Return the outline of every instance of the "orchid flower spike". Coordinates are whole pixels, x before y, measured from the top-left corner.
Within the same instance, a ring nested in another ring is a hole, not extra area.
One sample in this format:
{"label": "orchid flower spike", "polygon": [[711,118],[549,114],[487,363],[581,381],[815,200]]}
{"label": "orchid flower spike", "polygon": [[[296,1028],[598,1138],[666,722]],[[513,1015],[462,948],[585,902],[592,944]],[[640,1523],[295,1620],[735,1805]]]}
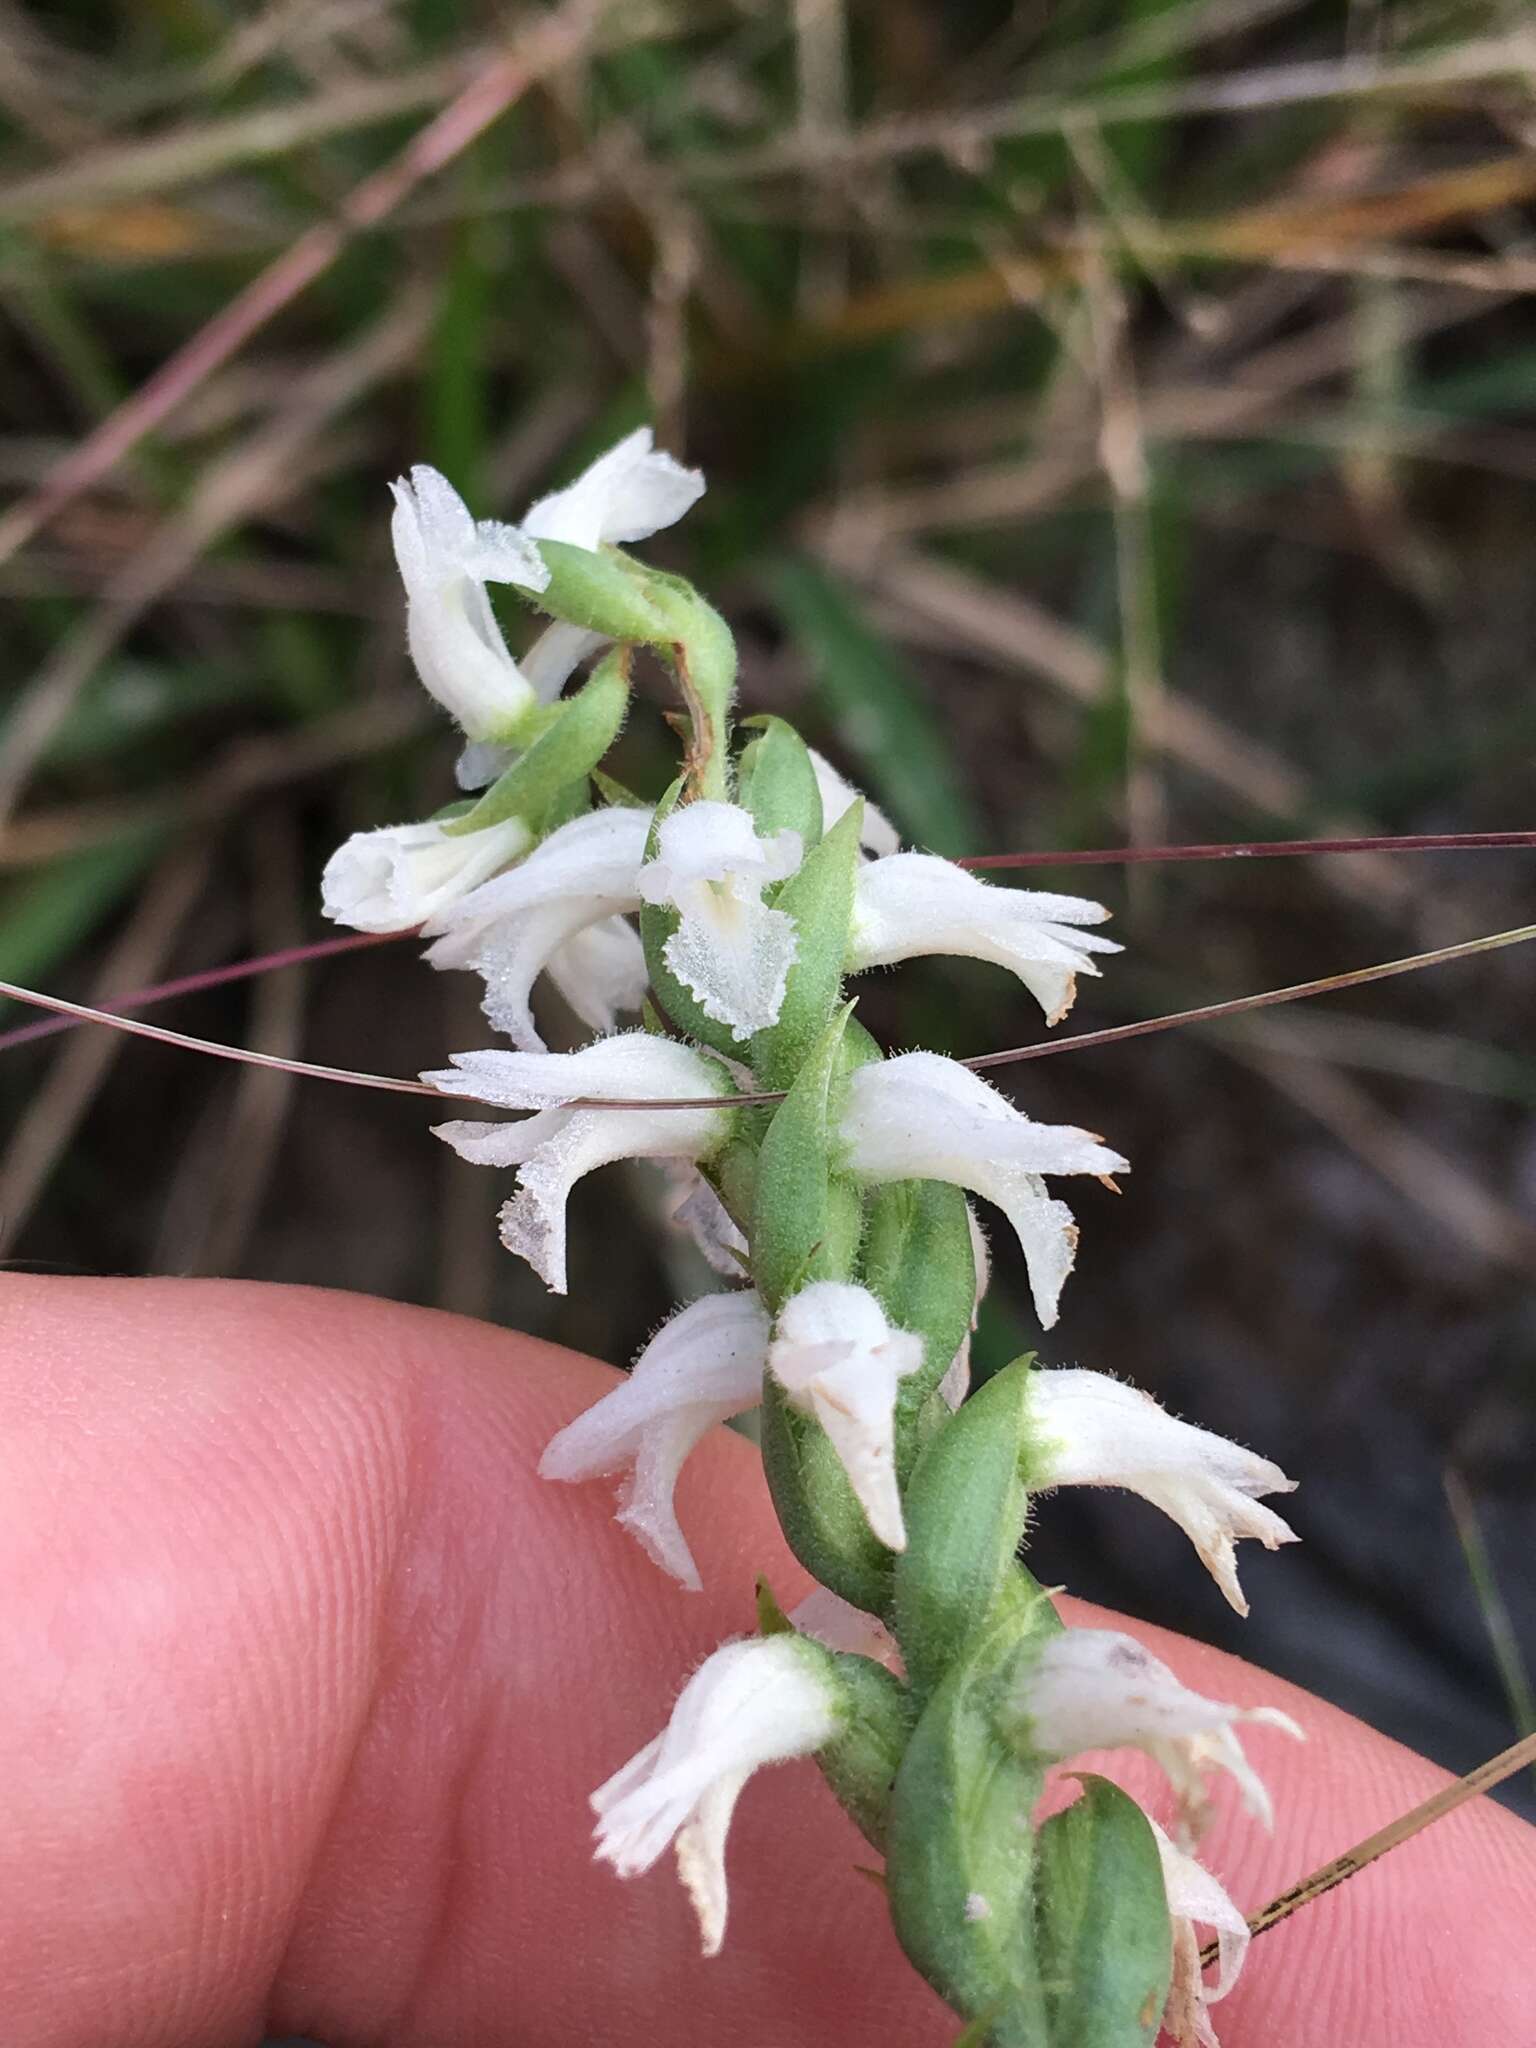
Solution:
{"label": "orchid flower spike", "polygon": [[1298,1539],[1280,1515],[1258,1503],[1257,1495],[1294,1490],[1294,1484],[1276,1465],[1215,1434],[1176,1420],[1147,1394],[1104,1375],[1078,1369],[1032,1371],[1027,1382],[1032,1424],[1030,1474],[1036,1489],[1067,1485],[1121,1486],[1133,1491],[1167,1514],[1184,1530],[1232,1608],[1244,1616],[1249,1610],[1237,1578],[1234,1543],[1240,1537],[1256,1537],[1268,1550]]}
{"label": "orchid flower spike", "polygon": [[[1155,1820],[1148,1816],[1160,1857],[1173,1938],[1172,1976],[1162,2024],[1178,2048],[1221,2048],[1206,2008],[1228,1994],[1240,1974],[1252,1936],[1246,1918],[1214,1875],[1200,1863],[1177,1847]],[[1212,1927],[1217,1937],[1217,1979],[1213,1986],[1204,1985],[1196,1923]]]}
{"label": "orchid flower spike", "polygon": [[[822,805],[824,831],[829,832],[862,793],[815,749],[808,748]],[[897,829],[879,808],[866,795],[861,828],[861,849],[872,857],[887,857],[899,852],[900,838]]]}
{"label": "orchid flower spike", "polygon": [[1127,1162],[1090,1133],[1071,1127],[1037,1124],[973,1072],[943,1056],[919,1051],[859,1068],[851,1077],[840,1132],[850,1170],[874,1185],[914,1177],[954,1182],[1004,1210],[1024,1251],[1035,1308],[1044,1329],[1056,1322],[1061,1290],[1073,1263],[1077,1234],[1070,1210],[1047,1194],[1043,1174],[1086,1173],[1102,1178],[1127,1169]]}
{"label": "orchid flower spike", "polygon": [[921,1366],[925,1349],[919,1336],[891,1327],[877,1298],[863,1287],[836,1281],[818,1281],[801,1290],[782,1307],[768,1358],[768,1369],[795,1406],[816,1417],[830,1438],[876,1538],[893,1551],[905,1549],[906,1537],[894,1461],[894,1416],[898,1382]]}
{"label": "orchid flower spike", "polygon": [[1090,900],[992,885],[947,860],[910,851],[872,862],[858,871],[847,971],[854,973],[928,955],[966,956],[1010,969],[1038,1001],[1049,1025],[1057,1024],[1073,1005],[1077,973],[1099,974],[1092,953],[1120,951],[1116,941],[1070,928],[1104,921],[1109,912]]}
{"label": "orchid flower spike", "polygon": [[537,700],[533,687],[508,652],[485,589],[488,582],[509,582],[536,594],[548,584],[548,572],[531,540],[515,527],[494,521],[476,521],[445,476],[420,464],[391,487],[395,500],[392,533],[397,561],[407,592],[407,634],[411,655],[425,688],[450,712],[472,742],[507,742]]}
{"label": "orchid flower spike", "polygon": [[544,839],[520,866],[451,903],[429,923],[437,938],[425,956],[439,969],[470,968],[485,978],[484,1014],[524,1052],[544,1049],[530,1009],[533,983],[545,971],[560,984],[583,1022],[599,1030],[612,1030],[616,1010],[638,1008],[648,982],[640,938],[622,918],[640,907],[637,879],[649,829],[649,813],[639,808],[609,807],[574,818]]}
{"label": "orchid flower spike", "polygon": [[636,1360],[631,1372],[598,1402],[556,1434],[545,1449],[538,1469],[546,1479],[577,1482],[627,1468],[617,1517],[658,1565],[694,1592],[702,1587],[698,1569],[677,1519],[673,1494],[683,1462],[702,1437],[718,1424],[758,1404],[769,1334],[768,1317],[755,1291],[706,1295],[666,1321]]}
{"label": "orchid flower spike", "polygon": [[844,1708],[831,1654],[803,1635],[783,1634],[726,1644],[712,1653],[682,1691],[666,1728],[590,1797],[598,1817],[596,1854],[626,1879],[650,1869],[674,1838],[679,1874],[697,1913],[705,1956],[717,1955],[722,1945],[728,1908],[724,1845],[736,1802],[752,1771],[772,1763],[814,1754],[837,1733]]}
{"label": "orchid flower spike", "polygon": [[470,833],[450,834],[442,822],[432,821],[355,833],[329,857],[322,878],[322,908],[328,918],[362,931],[384,933],[409,930],[444,913],[462,897],[525,853],[533,838],[524,821],[515,817]]}
{"label": "orchid flower spike", "polygon": [[571,1106],[578,1103],[662,1098],[679,1101],[733,1092],[732,1078],[721,1064],[693,1048],[639,1031],[599,1040],[571,1054],[485,1051],[456,1054],[454,1068],[424,1073],[421,1078],[445,1093],[539,1112],[517,1123],[454,1122],[434,1127],[434,1133],[472,1163],[520,1168],[518,1193],[499,1212],[502,1241],[514,1254],[527,1260],[554,1293],[566,1293],[566,1202],[574,1182],[599,1166],[627,1158],[708,1158],[732,1130],[732,1112],[725,1108],[627,1110]]}
{"label": "orchid flower spike", "polygon": [[534,539],[561,542],[587,550],[645,539],[680,519],[705,491],[702,473],[682,467],[670,454],[654,449],[652,429],[642,426],[598,458],[568,486],[538,499],[524,518],[523,531]]}
{"label": "orchid flower spike", "polygon": [[1049,1639],[1038,1652],[1012,1705],[1020,1724],[1012,1731],[1023,1747],[1041,1759],[1061,1760],[1084,1751],[1132,1746],[1142,1749],[1165,1771],[1177,1795],[1183,1827],[1193,1837],[1209,1812],[1203,1774],[1209,1766],[1224,1769],[1235,1779],[1244,1808],[1269,1828],[1274,1813],[1266,1788],[1248,1762],[1234,1731],[1239,1722],[1276,1728],[1300,1740],[1303,1732],[1287,1714],[1270,1707],[1247,1709],[1209,1700],[1185,1688],[1172,1672],[1132,1637],[1115,1631],[1073,1627]]}
{"label": "orchid flower spike", "polygon": [[804,847],[799,834],[788,828],[760,838],[750,812],[735,805],[701,799],[675,809],[659,824],[655,857],[639,870],[639,891],[647,904],[675,906],[682,919],[662,951],[665,963],[709,1015],[743,1041],[777,1022],[797,944],[795,921],[786,913],[762,903],[763,890],[798,869]]}

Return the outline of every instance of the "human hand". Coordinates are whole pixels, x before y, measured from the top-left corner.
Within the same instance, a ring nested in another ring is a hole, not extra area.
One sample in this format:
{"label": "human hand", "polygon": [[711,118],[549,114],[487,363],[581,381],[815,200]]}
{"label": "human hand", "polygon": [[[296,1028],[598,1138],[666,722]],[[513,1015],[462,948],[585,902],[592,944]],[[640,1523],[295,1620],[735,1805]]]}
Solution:
{"label": "human hand", "polygon": [[[660,1728],[687,1673],[723,1636],[752,1628],[754,1574],[764,1570],[787,1605],[807,1583],[782,1546],[750,1446],[722,1432],[689,1460],[678,1497],[707,1590],[682,1593],[613,1525],[606,1489],[541,1483],[535,1461],[551,1433],[612,1383],[608,1369],[529,1339],[455,1318],[338,1294],[213,1282],[62,1280],[0,1277],[0,1778],[0,1980],[8,2048],[208,2048],[282,2030],[391,2048],[609,2043],[944,2044],[960,2029],[900,1958],[875,1887],[846,1881],[871,1855],[810,1768],[770,1772],[747,1789],[731,1839],[732,1920],[724,1954],[703,1962],[688,1904],[666,1869],[624,1885],[590,1859],[588,1793]],[[1468,2048],[1536,2039],[1536,1830],[1478,1801],[1262,1939],[1216,2021],[1226,2048]],[[1226,1809],[1201,1852],[1246,1910],[1428,1794],[1445,1774],[1335,1710],[1218,1652],[1134,1623],[1135,1633],[1199,1691],[1294,1712],[1311,1740],[1253,1745],[1279,1814],[1272,1839]]]}

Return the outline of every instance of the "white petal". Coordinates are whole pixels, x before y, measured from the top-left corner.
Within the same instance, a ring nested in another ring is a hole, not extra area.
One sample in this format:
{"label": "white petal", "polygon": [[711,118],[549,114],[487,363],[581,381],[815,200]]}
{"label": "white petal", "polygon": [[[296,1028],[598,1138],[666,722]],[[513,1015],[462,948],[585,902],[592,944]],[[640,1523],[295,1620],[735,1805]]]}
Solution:
{"label": "white petal", "polygon": [[563,621],[554,621],[547,625],[522,658],[521,671],[542,704],[549,704],[558,699],[567,681],[583,661],[608,644],[606,636]]}
{"label": "white petal", "polygon": [[786,828],[766,838],[759,836],[752,813],[737,805],[702,799],[674,809],[658,826],[656,854],[641,868],[639,888],[644,902],[682,906],[687,893],[699,884],[748,881],[757,891],[792,874],[800,864],[804,846],[799,834]]}
{"label": "white petal", "polygon": [[628,1376],[551,1440],[540,1462],[540,1473],[551,1480],[580,1481],[627,1467],[633,1472],[620,1516],[657,1563],[693,1589],[700,1585],[697,1569],[676,1518],[672,1489],[687,1453],[712,1427],[758,1404],[768,1338],[768,1320],[756,1293],[748,1291],[704,1297],[672,1317],[643,1350]]}
{"label": "white petal", "polygon": [[484,741],[471,741],[460,752],[454,766],[455,783],[460,790],[471,793],[481,790],[498,780],[517,757],[518,749],[513,746]]}
{"label": "white petal", "polygon": [[856,1607],[827,1588],[817,1587],[792,1610],[787,1618],[798,1632],[808,1636],[836,1652],[864,1656],[899,1674],[903,1667],[899,1648],[893,1635],[879,1618]]}
{"label": "white petal", "polygon": [[1037,1486],[1085,1484],[1126,1487],[1161,1509],[1184,1529],[1231,1605],[1242,1615],[1248,1610],[1236,1576],[1234,1539],[1252,1536],[1271,1549],[1297,1538],[1281,1516],[1259,1504],[1255,1496],[1293,1490],[1294,1483],[1275,1465],[1217,1435],[1176,1420],[1146,1394],[1100,1373],[1072,1370],[1038,1370],[1030,1375],[1029,1396],[1036,1433],[1032,1448],[1032,1465]]}
{"label": "white petal", "polygon": [[861,1068],[851,1076],[841,1132],[851,1170],[874,1184],[914,1177],[949,1181],[995,1203],[1007,1213],[1025,1255],[1036,1310],[1045,1329],[1055,1324],[1061,1289],[1073,1262],[1077,1234],[1069,1209],[1049,1196],[1041,1176],[1048,1173],[1087,1173],[1102,1177],[1126,1169],[1126,1162],[1089,1133],[1074,1128],[1035,1124],[998,1092],[958,1063],[930,1053],[912,1053]]}
{"label": "white petal", "polygon": [[813,1753],[831,1739],[839,1724],[840,1700],[825,1652],[799,1636],[782,1635],[725,1645],[713,1653],[685,1687],[665,1731],[592,1795],[591,1803],[598,1816],[596,1855],[627,1877],[652,1867],[670,1839],[677,1838],[680,1873],[698,1912],[705,1953],[719,1951],[728,1912],[724,1841],[735,1802],[749,1774],[766,1764]]}
{"label": "white petal", "polygon": [[[824,831],[829,831],[861,793],[824,757],[814,749],[809,749],[822,804]],[[861,833],[861,845],[866,852],[877,857],[887,857],[898,853],[901,838],[894,825],[866,796]]]}
{"label": "white petal", "polygon": [[508,581],[537,592],[548,582],[547,571],[530,542],[514,528],[491,522],[476,524],[453,488],[437,471],[418,465],[409,479],[391,485],[396,502],[392,525],[395,550],[407,594],[407,635],[412,657],[425,688],[455,717],[472,740],[500,741],[537,700],[508,652],[484,588],[486,580]]}
{"label": "white petal", "polygon": [[739,1281],[750,1268],[748,1242],[711,1184],[698,1169],[683,1162],[668,1162],[663,1166],[673,1186],[668,1218],[672,1226],[688,1234],[712,1271],[728,1279]]}
{"label": "white petal", "polygon": [[[1218,1974],[1216,1983],[1207,1990],[1200,1983],[1197,1944],[1190,1942],[1196,1956],[1195,1983],[1202,2004],[1217,2002],[1231,1991],[1241,1971],[1252,1935],[1247,1920],[1215,1876],[1195,1859],[1178,1848],[1156,1821],[1149,1818],[1161,1860],[1169,1913],[1176,1922],[1197,1923],[1214,1929],[1218,1942]],[[1215,2042],[1207,2027],[1205,2034],[1195,2032],[1195,2040]]]}
{"label": "white petal", "polygon": [[496,926],[536,908],[562,902],[590,902],[592,919],[639,908],[638,874],[649,827],[648,812],[614,805],[579,815],[546,837],[517,869],[452,904],[432,925],[443,940],[427,954],[435,966],[456,968],[472,962],[476,946]]}
{"label": "white petal", "polygon": [[582,1023],[604,1034],[613,1031],[618,1015],[640,1010],[650,981],[639,933],[621,916],[610,915],[570,935],[547,959],[549,977]]}
{"label": "white petal", "polygon": [[591,550],[604,543],[623,543],[644,539],[682,518],[706,488],[701,473],[681,467],[669,454],[654,449],[651,428],[643,427],[630,434],[588,467],[572,484],[537,501],[523,520],[523,531],[539,539],[559,541]]}
{"label": "white petal", "polygon": [[1184,1687],[1171,1671],[1133,1638],[1120,1632],[1073,1627],[1047,1641],[1026,1681],[1019,1705],[1029,1724],[1029,1744],[1040,1757],[1063,1758],[1087,1750],[1134,1746],[1143,1749],[1166,1770],[1187,1811],[1199,1803],[1204,1769],[1209,1765],[1227,1770],[1236,1779],[1245,1804],[1262,1820],[1270,1817],[1267,1793],[1246,1760],[1234,1730],[1239,1722],[1274,1727],[1300,1739],[1301,1731],[1287,1715],[1274,1708],[1243,1709],[1205,1698]]}
{"label": "white petal", "polygon": [[[501,1239],[508,1249],[527,1260],[555,1293],[566,1292],[566,1200],[575,1181],[601,1165],[628,1158],[680,1157],[697,1160],[710,1154],[730,1132],[730,1111],[707,1108],[635,1110],[564,1106],[574,1101],[667,1098],[681,1101],[730,1091],[725,1069],[690,1048],[639,1031],[600,1040],[572,1054],[482,1051],[454,1055],[454,1067],[421,1076],[440,1090],[519,1108],[541,1108],[547,1115],[512,1129],[514,1135],[496,1142],[521,1163],[518,1193],[500,1210]],[[474,1150],[467,1150],[462,1126],[446,1125],[435,1131],[467,1157],[491,1161],[483,1126],[472,1127]]]}
{"label": "white petal", "polygon": [[514,818],[472,833],[451,836],[439,822],[426,822],[354,834],[330,857],[321,880],[323,913],[336,921],[367,932],[405,931],[445,913],[451,906],[526,850],[532,837],[522,820]]}
{"label": "white petal", "polygon": [[1109,913],[1092,901],[994,886],[950,862],[922,853],[902,853],[868,864],[858,872],[848,967],[851,973],[928,955],[970,957],[1009,968],[1035,996],[1051,1025],[1071,1007],[1077,973],[1098,974],[1091,953],[1121,950],[1112,940],[1070,929],[1076,925],[1101,922]]}
{"label": "white petal", "polygon": [[814,1415],[830,1438],[875,1536],[891,1550],[904,1550],[906,1537],[894,1462],[894,1412],[899,1381],[922,1366],[924,1346],[920,1337],[891,1327],[876,1297],[859,1286],[824,1280],[801,1290],[782,1309],[768,1359],[769,1369],[796,1407]]}

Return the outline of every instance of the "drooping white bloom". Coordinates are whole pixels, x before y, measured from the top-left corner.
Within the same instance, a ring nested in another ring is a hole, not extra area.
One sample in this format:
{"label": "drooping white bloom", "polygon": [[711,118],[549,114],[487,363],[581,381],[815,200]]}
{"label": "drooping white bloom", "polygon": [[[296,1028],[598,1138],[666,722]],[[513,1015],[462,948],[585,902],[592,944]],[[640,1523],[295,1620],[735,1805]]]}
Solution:
{"label": "drooping white bloom", "polygon": [[749,1271],[749,1244],[706,1176],[688,1162],[667,1161],[662,1166],[672,1184],[668,1219],[674,1228],[687,1233],[713,1272],[737,1282]]}
{"label": "drooping white bloom", "polygon": [[891,1327],[877,1298],[862,1286],[821,1280],[799,1291],[781,1310],[768,1356],[769,1370],[795,1406],[815,1416],[829,1436],[876,1537],[891,1550],[904,1550],[906,1537],[894,1462],[894,1416],[898,1382],[921,1367],[925,1347],[919,1336]]}
{"label": "drooping white bloom", "polygon": [[572,1054],[486,1050],[453,1055],[454,1068],[424,1073],[422,1078],[444,1092],[515,1108],[537,1109],[538,1114],[516,1123],[451,1122],[433,1131],[471,1163],[520,1168],[518,1191],[499,1212],[502,1241],[515,1255],[526,1258],[553,1292],[566,1293],[566,1200],[575,1181],[601,1165],[628,1158],[706,1158],[729,1136],[731,1111],[707,1107],[637,1110],[571,1106],[577,1103],[663,1098],[681,1102],[735,1091],[729,1075],[719,1063],[685,1045],[638,1031],[596,1041]]}
{"label": "drooping white bloom", "polygon": [[391,486],[395,501],[392,529],[396,557],[407,592],[407,634],[411,655],[425,688],[449,711],[472,741],[505,741],[536,701],[535,690],[509,654],[486,592],[487,582],[509,582],[536,593],[546,587],[549,574],[527,534],[499,521],[476,521],[445,476],[420,464]]}
{"label": "drooping white bloom", "polygon": [[994,886],[946,859],[911,851],[869,863],[857,873],[848,965],[850,973],[930,955],[964,956],[989,962],[1013,971],[1039,1003],[1049,1025],[1057,1023],[1072,1006],[1077,973],[1099,974],[1092,953],[1120,951],[1115,941],[1071,927],[1101,922],[1109,915],[1103,907],[1086,899]]}
{"label": "drooping white bloom", "polygon": [[[1162,2025],[1178,2048],[1221,2048],[1206,2007],[1229,1994],[1241,1972],[1251,1938],[1248,1921],[1213,1874],[1172,1842],[1163,1829],[1148,1816],[1158,1846],[1173,1937],[1172,1975]],[[1217,1939],[1217,1980],[1207,1988],[1203,1979],[1196,1923],[1213,1928]]]}
{"label": "drooping white bloom", "polygon": [[829,1654],[801,1635],[780,1634],[721,1646],[684,1687],[665,1730],[592,1795],[599,1859],[609,1861],[622,1878],[648,1871],[674,1838],[680,1876],[698,1916],[704,1954],[717,1955],[723,1942],[728,1904],[724,1849],[735,1804],[751,1772],[768,1764],[813,1754],[836,1734],[843,1706]]}
{"label": "drooping white bloom", "polygon": [[637,878],[649,827],[649,813],[637,808],[609,807],[577,816],[548,836],[519,867],[456,901],[433,920],[432,930],[439,935],[426,956],[436,968],[473,968],[485,978],[485,1015],[523,1051],[544,1049],[529,1007],[533,983],[544,970],[562,979],[564,991],[586,1023],[611,1029],[615,1008],[636,1008],[646,986],[645,963],[637,936],[621,917],[640,908]]}
{"label": "drooping white bloom", "polygon": [[362,931],[383,933],[408,930],[443,914],[454,903],[525,852],[533,837],[522,820],[515,817],[461,836],[449,833],[442,822],[432,821],[355,833],[332,854],[322,876],[322,907],[327,917]]}
{"label": "drooping white bloom", "polygon": [[999,1206],[1007,1214],[1025,1255],[1033,1298],[1043,1328],[1049,1329],[1056,1320],[1061,1289],[1073,1263],[1077,1233],[1070,1210],[1048,1194],[1042,1175],[1087,1173],[1102,1178],[1127,1169],[1127,1163],[1092,1134],[1076,1128],[1035,1123],[978,1076],[955,1061],[919,1051],[862,1067],[851,1076],[840,1133],[851,1171],[876,1184],[908,1178],[929,1178],[952,1182]]}
{"label": "drooping white bloom", "polygon": [[1294,1483],[1276,1466],[1220,1436],[1174,1419],[1151,1396],[1104,1375],[1078,1369],[1032,1371],[1028,1384],[1033,1430],[1031,1456],[1032,1482],[1041,1488],[1077,1484],[1126,1487],[1158,1507],[1182,1527],[1230,1604],[1241,1615],[1249,1611],[1236,1574],[1235,1538],[1254,1537],[1269,1550],[1298,1539],[1285,1521],[1255,1496],[1294,1490]]}
{"label": "drooping white bloom", "polygon": [[762,839],[748,810],[722,802],[701,799],[673,811],[658,827],[656,856],[639,871],[639,890],[647,904],[675,906],[682,919],[662,951],[667,965],[706,1013],[743,1041],[777,1021],[796,950],[795,920],[762,901],[763,889],[796,871],[803,851],[800,835],[788,828]]}
{"label": "drooping white bloom", "polygon": [[[549,622],[516,665],[539,705],[554,703],[578,666],[592,654],[610,644],[604,635],[563,621]],[[457,785],[467,791],[480,789],[497,780],[517,756],[517,747],[486,741],[471,741],[461,752],[454,768]]]}
{"label": "drooping white bloom", "polygon": [[1182,1685],[1172,1672],[1131,1636],[1115,1631],[1073,1627],[1050,1639],[1041,1649],[1015,1703],[1027,1724],[1024,1740],[1037,1757],[1060,1760],[1084,1751],[1130,1746],[1142,1749],[1165,1771],[1175,1789],[1185,1827],[1195,1833],[1209,1808],[1203,1779],[1206,1768],[1221,1768],[1235,1778],[1244,1807],[1268,1828],[1274,1815],[1267,1790],[1248,1762],[1234,1730],[1239,1722],[1273,1727],[1301,1740],[1301,1731],[1290,1717],[1274,1707],[1244,1709],[1204,1698]]}
{"label": "drooping white bloom", "polygon": [[904,1668],[897,1640],[878,1617],[852,1605],[830,1589],[818,1586],[791,1610],[787,1618],[798,1632],[836,1652],[864,1656],[899,1674]]}
{"label": "drooping white bloom", "polygon": [[[861,794],[820,752],[808,748],[822,804],[823,830],[829,832]],[[874,857],[887,857],[897,853],[900,845],[900,834],[883,812],[865,796],[861,833],[861,848]]]}
{"label": "drooping white bloom", "polygon": [[536,501],[523,520],[523,530],[530,536],[593,550],[605,543],[626,543],[646,538],[680,519],[703,494],[705,483],[700,471],[686,469],[667,453],[654,449],[652,429],[642,426],[594,461],[573,483]]}
{"label": "drooping white bloom", "polygon": [[709,1429],[759,1403],[768,1338],[769,1320],[755,1291],[707,1295],[672,1316],[642,1350],[629,1375],[593,1406],[558,1433],[547,1446],[538,1467],[544,1478],[575,1482],[626,1469],[617,1517],[659,1566],[694,1591],[701,1587],[697,1566],[677,1520],[673,1492],[684,1460]]}

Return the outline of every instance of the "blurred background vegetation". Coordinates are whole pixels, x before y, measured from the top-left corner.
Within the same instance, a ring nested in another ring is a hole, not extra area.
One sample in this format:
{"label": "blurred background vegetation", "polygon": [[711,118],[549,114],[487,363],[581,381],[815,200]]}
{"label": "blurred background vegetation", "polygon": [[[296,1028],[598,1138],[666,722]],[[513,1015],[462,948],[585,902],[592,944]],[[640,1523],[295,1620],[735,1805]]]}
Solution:
{"label": "blurred background vegetation", "polygon": [[[789,713],[923,845],[945,853],[1531,824],[1536,622],[1536,27],[1520,2],[1255,0],[627,0],[546,8],[397,0],[0,0],[0,598],[0,976],[92,1001],[319,937],[319,867],[349,830],[426,815],[450,794],[454,741],[408,672],[384,483],[416,459],[438,464],[482,512],[510,516],[640,419],[710,475],[710,495],[654,554],[701,581],[741,631],[746,705]],[[1033,1553],[1044,1578],[1247,1651],[1462,1770],[1528,1726],[1536,1428],[1536,1087],[1530,958],[1519,949],[1325,1003],[1022,1068],[1010,1085],[1035,1114],[1103,1130],[1137,1165],[1122,1199],[1079,1191],[1084,1253],[1045,1358],[1119,1372],[1299,1473],[1302,1550],[1246,1562],[1254,1619],[1238,1625],[1156,1515],[1106,1495],[1053,1502]],[[610,1172],[577,1194],[571,1296],[553,1300],[495,1242],[496,1182],[433,1144],[420,1102],[254,1072],[89,1030],[9,1048],[0,1064],[0,1254],[42,1270],[232,1274],[367,1290],[493,1317],[623,1361],[697,1272],[659,1224],[656,1180]],[[1527,919],[1531,856],[1483,853],[1094,870],[1129,950],[1073,1015],[1085,1029],[1390,957]],[[360,950],[163,1004],[163,1022],[285,1055],[406,1074],[485,1037],[467,977],[433,975],[408,944]],[[861,1013],[887,1044],[974,1053],[1029,1038],[1037,1023],[1004,975],[943,964],[870,980]],[[979,1347],[988,1368],[1033,1342],[1019,1263],[1001,1248]],[[666,728],[648,711],[624,738],[624,779],[657,790],[669,773]],[[91,440],[169,362],[142,432]]]}

